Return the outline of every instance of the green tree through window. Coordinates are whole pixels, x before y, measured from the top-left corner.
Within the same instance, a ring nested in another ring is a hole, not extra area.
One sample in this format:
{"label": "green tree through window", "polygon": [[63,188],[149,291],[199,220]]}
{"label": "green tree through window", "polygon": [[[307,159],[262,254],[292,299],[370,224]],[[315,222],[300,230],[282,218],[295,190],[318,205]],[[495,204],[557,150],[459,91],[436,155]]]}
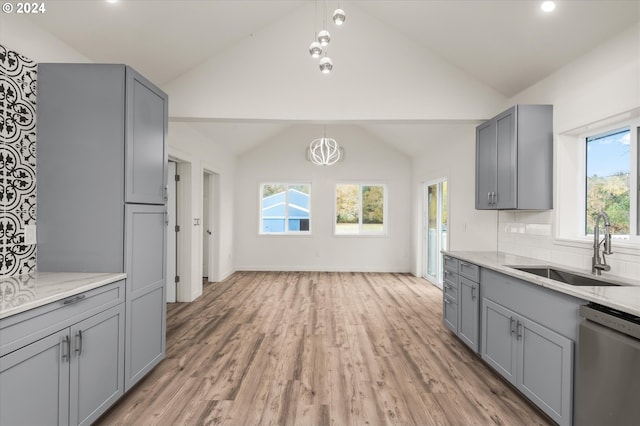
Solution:
{"label": "green tree through window", "polygon": [[612,234],[629,236],[630,232],[630,176],[631,172],[630,141],[630,129],[626,128],[587,138],[586,143],[587,148],[586,163],[586,218],[585,234],[593,234],[596,217],[598,213],[604,211],[610,217]]}
{"label": "green tree through window", "polygon": [[336,223],[335,230],[336,234],[383,234],[386,232],[385,225],[385,185],[340,184],[336,186]]}

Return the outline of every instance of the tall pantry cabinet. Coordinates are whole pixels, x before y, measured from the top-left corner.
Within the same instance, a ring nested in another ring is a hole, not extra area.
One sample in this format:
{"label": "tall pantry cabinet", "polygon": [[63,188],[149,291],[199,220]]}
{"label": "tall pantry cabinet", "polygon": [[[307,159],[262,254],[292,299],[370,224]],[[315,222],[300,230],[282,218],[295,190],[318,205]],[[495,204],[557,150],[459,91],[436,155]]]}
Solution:
{"label": "tall pantry cabinet", "polygon": [[166,323],[165,286],[166,226],[167,102],[167,95],[130,67],[123,65],[101,64],[39,64],[37,101],[38,113],[37,202],[38,270],[56,272],[127,272],[125,298],[125,392],[164,358]]}

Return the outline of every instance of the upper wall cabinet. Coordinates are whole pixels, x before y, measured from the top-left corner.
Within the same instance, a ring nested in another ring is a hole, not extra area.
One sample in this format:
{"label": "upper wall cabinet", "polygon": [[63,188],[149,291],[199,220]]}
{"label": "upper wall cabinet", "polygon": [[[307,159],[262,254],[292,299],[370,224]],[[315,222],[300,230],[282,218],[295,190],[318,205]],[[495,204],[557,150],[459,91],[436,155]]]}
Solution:
{"label": "upper wall cabinet", "polygon": [[476,209],[506,209],[541,210],[552,209],[553,157],[553,105],[517,105],[476,127]]}
{"label": "upper wall cabinet", "polygon": [[165,181],[167,156],[166,149],[166,138],[168,110],[167,95],[145,78],[127,66],[126,71],[126,121],[127,125],[125,138],[126,154],[126,185],[125,200],[129,203],[164,204],[166,193]]}

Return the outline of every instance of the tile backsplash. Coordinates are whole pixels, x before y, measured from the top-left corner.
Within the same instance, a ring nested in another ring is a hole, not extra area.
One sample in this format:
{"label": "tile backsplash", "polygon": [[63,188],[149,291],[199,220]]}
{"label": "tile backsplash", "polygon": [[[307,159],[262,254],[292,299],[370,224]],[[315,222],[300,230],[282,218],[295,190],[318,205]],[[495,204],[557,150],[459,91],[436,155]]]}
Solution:
{"label": "tile backsplash", "polygon": [[36,216],[36,91],[37,63],[5,47],[0,44],[0,277],[16,276],[36,271],[36,245],[25,241],[25,229],[35,232]]}
{"label": "tile backsplash", "polygon": [[[504,252],[578,268],[590,270],[593,251],[591,242],[577,243],[557,241],[554,236],[554,211],[499,211],[498,216],[498,250]],[[633,279],[640,277],[640,248],[618,246],[614,239],[613,244],[614,255],[607,256],[607,263],[611,265],[611,274]]]}

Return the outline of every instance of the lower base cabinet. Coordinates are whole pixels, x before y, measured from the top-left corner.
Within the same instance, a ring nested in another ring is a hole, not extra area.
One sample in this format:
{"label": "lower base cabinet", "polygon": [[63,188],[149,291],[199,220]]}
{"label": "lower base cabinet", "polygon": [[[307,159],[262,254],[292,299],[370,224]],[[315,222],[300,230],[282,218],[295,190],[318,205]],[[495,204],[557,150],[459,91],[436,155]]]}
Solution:
{"label": "lower base cabinet", "polygon": [[572,421],[571,403],[573,380],[573,341],[488,299],[484,298],[482,302],[482,358],[555,421],[562,425],[571,425]]}
{"label": "lower base cabinet", "polygon": [[70,336],[74,341],[70,364],[70,425],[89,425],[111,406],[124,392],[124,358],[122,354],[124,350],[124,305],[120,305],[102,313],[94,316],[71,328]]}
{"label": "lower base cabinet", "polygon": [[458,337],[475,352],[479,353],[479,309],[480,303],[479,288],[479,284],[460,276],[459,281],[459,287],[458,308],[459,312],[458,333]]}
{"label": "lower base cabinet", "polygon": [[[123,299],[124,281],[87,292],[66,301],[54,302],[55,308],[44,306],[9,318],[0,323],[3,338],[0,344],[9,349],[0,358],[0,426],[41,425],[89,425],[107,410],[124,392],[125,305]],[[33,341],[24,341],[17,350],[11,349],[12,342],[31,335],[36,336]],[[47,330],[44,337],[39,334],[43,327]]]}
{"label": "lower base cabinet", "polygon": [[69,375],[70,365],[67,359],[63,360],[61,356],[68,357],[67,344],[70,338],[68,329],[51,335],[0,358],[0,425],[69,425]]}
{"label": "lower base cabinet", "polygon": [[444,293],[443,298],[443,323],[453,332],[457,335],[458,327],[458,306],[456,300],[450,296]]}
{"label": "lower base cabinet", "polygon": [[124,305],[121,304],[31,344],[0,358],[0,391],[2,403],[0,407],[0,425],[89,425],[123,394],[124,389],[122,352],[124,344]]}

